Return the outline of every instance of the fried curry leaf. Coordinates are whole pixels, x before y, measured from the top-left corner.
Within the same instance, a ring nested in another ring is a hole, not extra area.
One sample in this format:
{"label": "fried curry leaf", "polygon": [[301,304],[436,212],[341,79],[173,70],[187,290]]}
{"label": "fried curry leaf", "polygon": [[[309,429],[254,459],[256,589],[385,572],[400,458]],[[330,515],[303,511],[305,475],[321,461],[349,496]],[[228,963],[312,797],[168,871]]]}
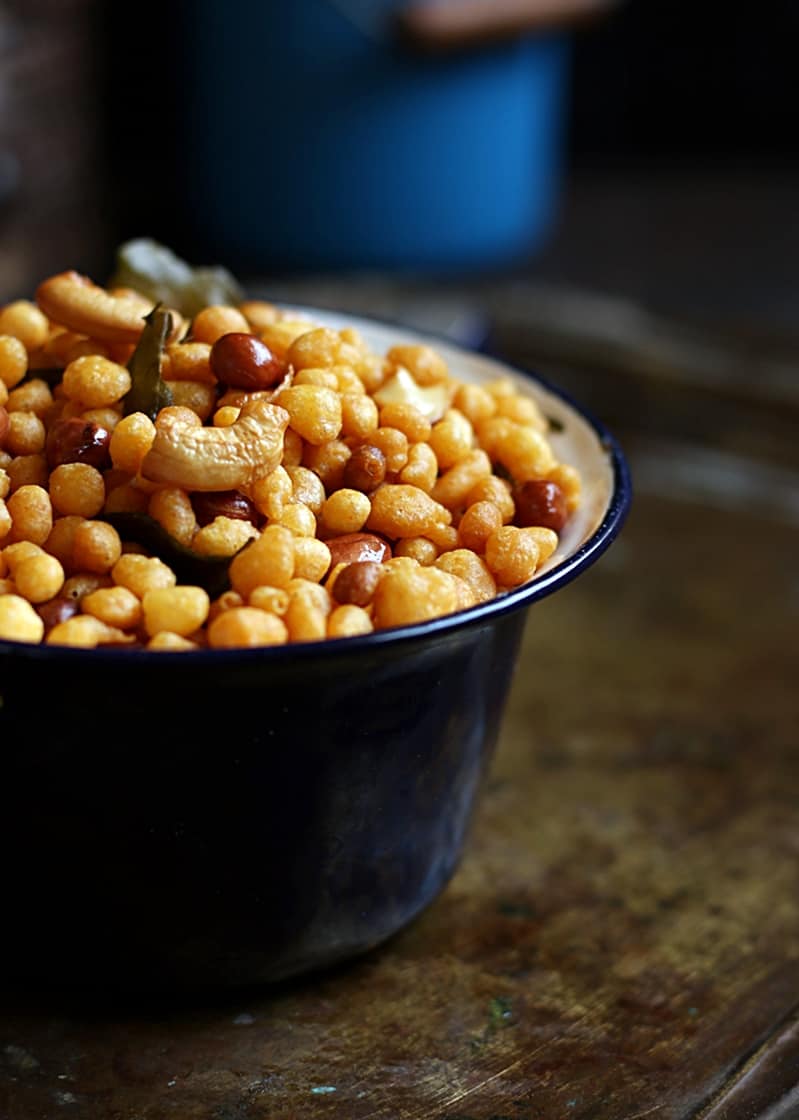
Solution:
{"label": "fried curry leaf", "polygon": [[98,515],[116,529],[123,540],[139,544],[170,567],[180,583],[203,587],[213,599],[230,588],[228,571],[232,556],[208,556],[199,554],[177,542],[161,525],[148,515],[140,512],[115,512]]}
{"label": "fried curry leaf", "polygon": [[117,250],[116,268],[111,286],[131,287],[154,300],[175,308],[186,318],[192,318],[204,307],[217,304],[236,305],[244,298],[239,284],[228,271],[220,267],[193,267],[174,254],[170,249],[151,239],[139,237],[124,244]]}
{"label": "fried curry leaf", "polygon": [[145,317],[145,326],[127,367],[131,375],[132,385],[123,402],[125,415],[142,411],[153,421],[160,409],[172,405],[172,393],[161,377],[161,360],[166,340],[172,328],[172,317],[168,310],[158,305]]}

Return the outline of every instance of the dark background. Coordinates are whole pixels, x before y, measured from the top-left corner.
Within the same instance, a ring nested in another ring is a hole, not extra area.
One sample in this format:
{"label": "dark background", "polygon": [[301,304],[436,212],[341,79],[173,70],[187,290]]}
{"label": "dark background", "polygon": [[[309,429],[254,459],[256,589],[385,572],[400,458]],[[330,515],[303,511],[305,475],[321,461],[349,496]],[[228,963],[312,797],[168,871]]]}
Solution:
{"label": "dark background", "polygon": [[608,165],[656,167],[679,165],[683,168],[750,167],[755,163],[774,168],[795,165],[799,149],[797,126],[799,105],[795,65],[799,31],[799,6],[789,0],[771,0],[754,9],[746,5],[633,0],[577,38],[574,83],[571,149],[576,169]]}
{"label": "dark background", "polygon": [[[743,314],[790,329],[796,292],[794,263],[799,247],[795,209],[799,134],[794,69],[799,6],[786,0],[749,8],[631,0],[575,35],[564,197],[558,223],[545,250],[521,265],[531,276],[629,294],[672,311],[720,317]],[[191,4],[99,3],[88,0],[15,0],[0,5],[0,192],[1,208],[0,295],[22,294],[43,274],[72,264],[102,278],[109,270],[114,246],[125,238],[149,232],[196,260],[203,258],[202,233],[188,223],[179,185],[182,135],[177,95],[183,81],[181,44],[190,36]]]}

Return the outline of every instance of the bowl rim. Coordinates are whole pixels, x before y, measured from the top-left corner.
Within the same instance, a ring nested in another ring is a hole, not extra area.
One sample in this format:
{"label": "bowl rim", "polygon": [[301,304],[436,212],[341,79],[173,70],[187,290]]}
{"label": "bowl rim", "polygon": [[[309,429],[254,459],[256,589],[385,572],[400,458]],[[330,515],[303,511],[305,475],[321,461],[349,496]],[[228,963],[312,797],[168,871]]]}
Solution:
{"label": "bowl rim", "polygon": [[632,482],[628,462],[619,444],[607,427],[558,385],[536,372],[514,365],[501,358],[462,345],[448,337],[388,319],[324,307],[314,307],[277,300],[275,304],[285,310],[337,318],[353,324],[405,332],[409,342],[424,342],[491,363],[499,376],[503,370],[532,381],[564,403],[589,425],[610,462],[611,488],[608,504],[600,523],[574,552],[528,583],[475,606],[423,622],[383,629],[362,635],[262,647],[176,651],[100,646],[90,649],[0,640],[0,657],[34,661],[54,661],[93,666],[154,665],[219,666],[304,660],[328,654],[354,653],[389,646],[393,648],[425,638],[443,636],[529,606],[565,586],[591,566],[605,552],[621,531],[632,503]]}

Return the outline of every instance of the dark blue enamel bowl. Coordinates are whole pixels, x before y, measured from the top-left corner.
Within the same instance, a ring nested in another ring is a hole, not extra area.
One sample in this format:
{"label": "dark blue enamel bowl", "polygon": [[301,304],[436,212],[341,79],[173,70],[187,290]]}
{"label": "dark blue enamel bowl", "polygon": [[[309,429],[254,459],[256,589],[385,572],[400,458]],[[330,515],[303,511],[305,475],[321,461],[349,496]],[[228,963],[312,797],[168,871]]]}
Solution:
{"label": "dark blue enamel bowl", "polygon": [[[496,741],[528,606],[565,586],[594,562],[617,536],[630,503],[630,482],[623,455],[610,435],[558,392],[495,361],[435,341],[459,377],[476,381],[501,375],[516,377],[556,422],[555,453],[579,467],[586,485],[583,506],[567,525],[558,551],[534,582],[486,604],[425,624],[353,638],[268,649],[169,654],[118,649],[84,651],[0,642],[0,748],[4,767],[0,835],[4,857],[1,967],[11,976],[41,983],[88,987],[198,988],[272,981],[331,964],[373,947],[405,925],[440,893],[457,865],[478,790]],[[316,320],[355,324],[378,349],[409,338],[406,330],[314,312]]]}

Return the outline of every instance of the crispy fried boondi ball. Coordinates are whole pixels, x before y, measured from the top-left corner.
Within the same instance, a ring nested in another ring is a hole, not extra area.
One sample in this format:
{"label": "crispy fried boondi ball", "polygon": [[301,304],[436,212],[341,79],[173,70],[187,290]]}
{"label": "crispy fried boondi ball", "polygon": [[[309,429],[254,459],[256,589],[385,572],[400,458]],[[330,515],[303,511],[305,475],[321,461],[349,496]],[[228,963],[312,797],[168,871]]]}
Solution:
{"label": "crispy fried boondi ball", "polygon": [[[352,637],[433,619],[483,602],[532,580],[557,547],[561,531],[580,504],[581,476],[573,465],[558,460],[540,406],[508,377],[480,385],[459,381],[435,347],[411,342],[375,354],[355,329],[323,327],[261,301],[206,307],[187,325],[154,310],[143,295],[103,290],[75,273],[62,273],[38,286],[36,303],[20,299],[0,309],[0,639],[90,648],[101,645],[162,651],[244,648]],[[223,573],[226,580],[210,593],[200,577],[184,578],[187,556],[199,572]],[[144,379],[140,356],[147,348],[152,357]]]}

